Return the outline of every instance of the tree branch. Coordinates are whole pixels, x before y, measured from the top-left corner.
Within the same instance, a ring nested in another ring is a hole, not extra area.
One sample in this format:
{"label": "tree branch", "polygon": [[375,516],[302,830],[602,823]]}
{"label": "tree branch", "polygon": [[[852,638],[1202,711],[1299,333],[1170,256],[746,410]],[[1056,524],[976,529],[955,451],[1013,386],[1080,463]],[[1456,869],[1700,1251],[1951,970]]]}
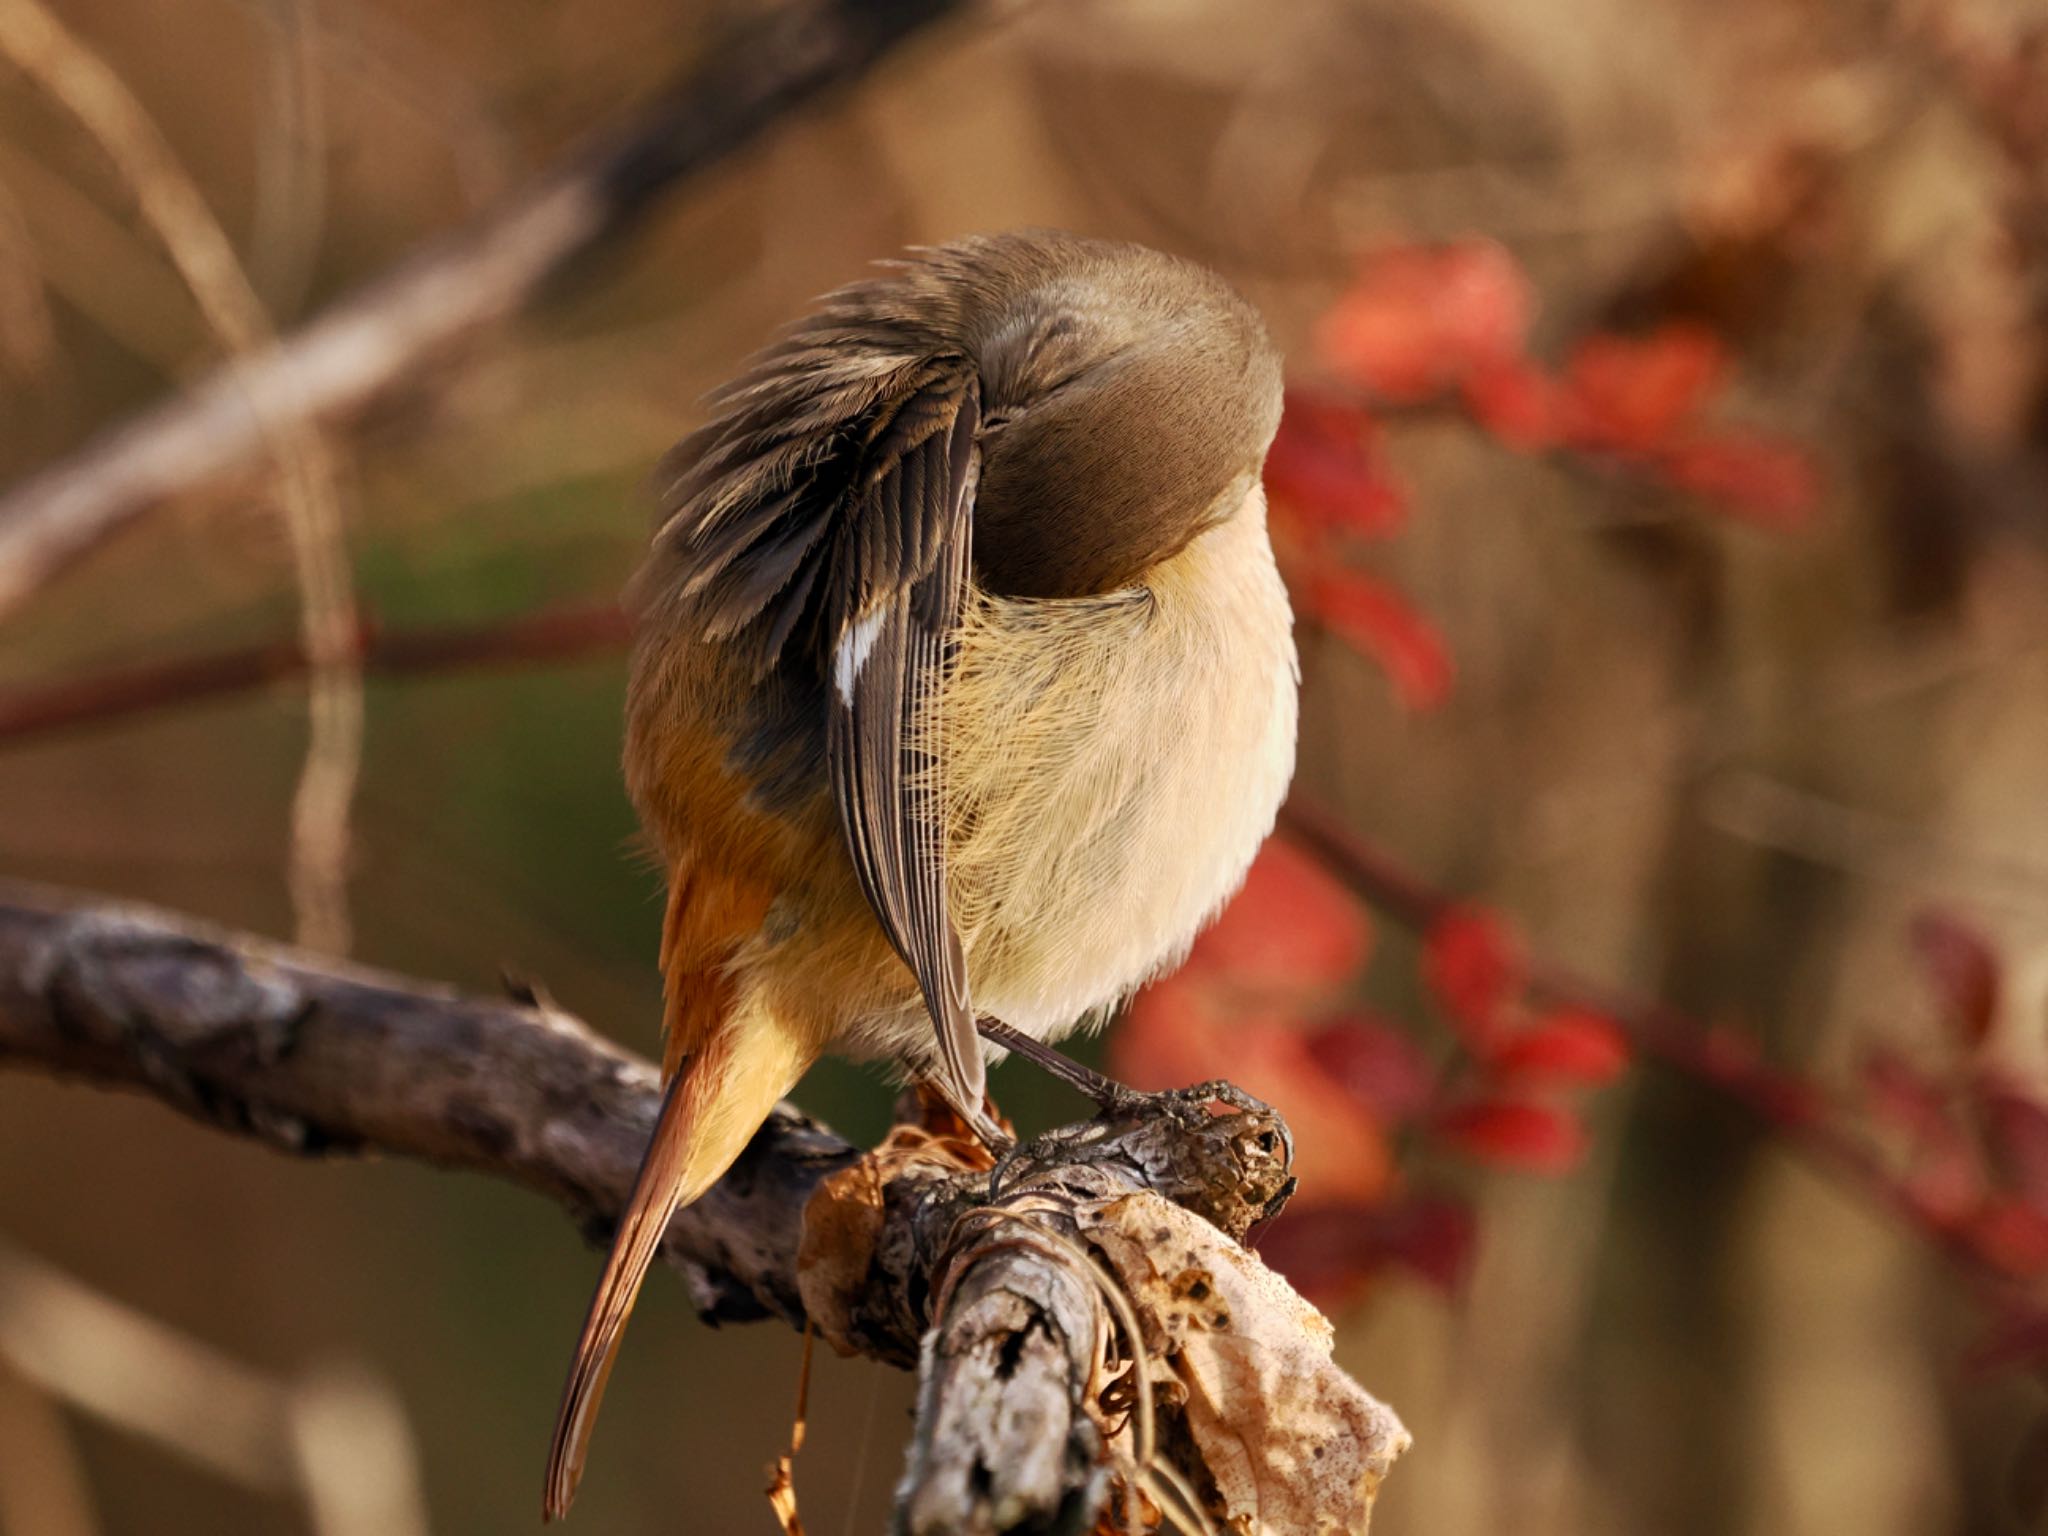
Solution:
{"label": "tree branch", "polygon": [[[305,647],[294,639],[282,640],[184,657],[104,668],[55,681],[0,691],[0,743],[14,744],[168,708],[187,706],[296,679],[308,669]],[[569,661],[623,650],[629,637],[629,622],[615,603],[566,606],[508,619],[472,624],[389,630],[366,618],[358,630],[357,653],[365,676],[396,677],[465,669]]]}
{"label": "tree branch", "polygon": [[[1258,1531],[1293,1536],[1334,1508],[1347,1529],[1361,1529],[1381,1477],[1408,1442],[1397,1420],[1330,1365],[1328,1329],[1240,1244],[1291,1192],[1287,1130],[1271,1110],[1221,1085],[1204,1085],[1037,1138],[992,1170],[983,1152],[907,1127],[867,1157],[787,1105],[777,1109],[727,1176],[671,1222],[663,1249],[709,1317],[807,1322],[840,1350],[921,1368],[920,1410],[897,1525],[913,1533],[1086,1530],[1118,1487],[1199,1521],[1256,1514]],[[380,1149],[502,1177],[551,1197],[599,1235],[622,1208],[659,1104],[654,1070],[551,1007],[470,998],[370,970],[333,963],[140,907],[92,902],[0,881],[0,1061],[147,1092],[205,1123],[305,1156]],[[1315,1460],[1324,1479],[1310,1491],[1290,1486],[1288,1470]]]}
{"label": "tree branch", "polygon": [[28,478],[0,498],[0,617],[150,507],[260,456],[279,424],[313,424],[352,412],[462,338],[523,308],[566,263],[625,230],[675,184],[741,151],[786,114],[859,77],[910,34],[961,5],[961,0],[792,0],[711,51],[687,79],[615,134],[579,152],[467,228],[432,245],[287,337],[224,366],[210,377],[88,444],[77,454]]}
{"label": "tree branch", "polygon": [[[1820,1111],[1806,1086],[1751,1055],[1723,1049],[1698,1023],[1660,1002],[1613,989],[1536,956],[1528,969],[1530,992],[1539,1002],[1589,1008],[1616,1022],[1646,1055],[1733,1101],[1784,1137],[1794,1151],[1921,1235],[1950,1261],[1977,1291],[2009,1305],[2011,1278],[1989,1262],[1950,1216],[1930,1205],[1913,1184],[1893,1173],[1871,1148]],[[302,649],[282,639],[272,644],[163,663],[145,663],[0,693],[0,746],[239,691],[296,675],[306,666]],[[628,625],[614,606],[595,604],[473,626],[385,632],[366,626],[363,663],[370,674],[399,675],[571,659],[624,646]],[[1457,908],[1459,902],[1327,812],[1296,795],[1280,811],[1279,831],[1309,851],[1373,908],[1420,933]]]}
{"label": "tree branch", "polygon": [[[2011,1281],[1945,1213],[1931,1205],[1911,1182],[1893,1173],[1873,1149],[1821,1112],[1807,1086],[1753,1056],[1725,1049],[1697,1022],[1653,999],[1615,990],[1536,956],[1527,972],[1532,997],[1547,1004],[1586,1007],[1620,1025],[1644,1054],[1733,1101],[1784,1137],[1796,1152],[1917,1232],[1952,1263],[1973,1288],[2002,1306],[2010,1304]],[[305,667],[304,653],[290,641],[163,663],[147,663],[0,693],[0,746],[231,693],[295,675]],[[624,646],[627,623],[612,604],[594,604],[473,626],[386,632],[365,628],[364,669],[371,674],[400,675],[571,659]],[[1279,831],[1309,851],[1373,908],[1420,933],[1457,908],[1460,902],[1326,811],[1296,795],[1280,811]]]}
{"label": "tree branch", "polygon": [[[1546,1005],[1582,1008],[1604,1016],[1621,1029],[1644,1055],[1726,1097],[1781,1137],[1800,1157],[1835,1177],[1914,1231],[1947,1259],[1971,1288],[2003,1309],[2014,1304],[2014,1277],[1988,1258],[1957,1221],[1914,1182],[1891,1171],[1876,1150],[1825,1112],[1824,1102],[1805,1082],[1773,1067],[1749,1051],[1728,1048],[1727,1041],[1667,1004],[1597,983],[1564,966],[1533,956],[1526,970],[1529,997]],[[1460,908],[1458,901],[1400,864],[1391,854],[1355,833],[1332,814],[1294,797],[1282,807],[1279,830],[1308,850],[1367,904],[1420,934]]]}
{"label": "tree branch", "polygon": [[[473,998],[366,969],[332,963],[143,907],[97,903],[18,883],[0,881],[0,1064],[34,1066],[102,1085],[140,1089],[203,1122],[302,1155],[342,1154],[372,1148],[499,1176],[558,1201],[587,1228],[601,1229],[623,1205],[659,1104],[655,1069],[555,1009]],[[818,1180],[855,1162],[856,1150],[786,1105],[775,1112],[731,1177],[672,1224],[666,1255],[689,1278],[697,1305],[720,1318],[804,1317],[794,1278],[802,1207]]]}

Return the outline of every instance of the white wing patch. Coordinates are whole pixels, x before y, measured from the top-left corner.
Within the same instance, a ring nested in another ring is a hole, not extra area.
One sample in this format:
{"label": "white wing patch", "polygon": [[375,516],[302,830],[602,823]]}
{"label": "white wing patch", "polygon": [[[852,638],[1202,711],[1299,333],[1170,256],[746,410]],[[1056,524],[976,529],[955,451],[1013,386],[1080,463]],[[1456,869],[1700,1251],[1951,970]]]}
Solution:
{"label": "white wing patch", "polygon": [[886,615],[886,610],[878,609],[860,619],[845,632],[836,649],[834,659],[834,686],[842,702],[851,707],[853,686],[866,663]]}

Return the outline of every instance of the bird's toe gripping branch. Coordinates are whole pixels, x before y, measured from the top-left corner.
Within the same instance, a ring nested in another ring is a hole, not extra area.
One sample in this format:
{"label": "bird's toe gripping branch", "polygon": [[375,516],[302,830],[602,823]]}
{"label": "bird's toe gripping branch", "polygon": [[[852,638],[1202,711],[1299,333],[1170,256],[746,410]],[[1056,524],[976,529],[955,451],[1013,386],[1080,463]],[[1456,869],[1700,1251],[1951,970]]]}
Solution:
{"label": "bird's toe gripping branch", "polygon": [[983,1146],[904,1126],[858,1164],[823,1182],[807,1209],[799,1269],[806,1311],[821,1334],[840,1349],[903,1359],[903,1340],[917,1339],[920,1420],[899,1494],[899,1531],[1087,1529],[1117,1499],[1149,1504],[1193,1531],[1208,1525],[1285,1536],[1320,1529],[1333,1510],[1361,1530],[1381,1476],[1408,1441],[1396,1418],[1330,1364],[1328,1325],[1241,1244],[1292,1192],[1291,1138],[1276,1112],[1226,1083],[1158,1095],[1125,1094],[1095,1118],[1022,1143],[993,1164]]}

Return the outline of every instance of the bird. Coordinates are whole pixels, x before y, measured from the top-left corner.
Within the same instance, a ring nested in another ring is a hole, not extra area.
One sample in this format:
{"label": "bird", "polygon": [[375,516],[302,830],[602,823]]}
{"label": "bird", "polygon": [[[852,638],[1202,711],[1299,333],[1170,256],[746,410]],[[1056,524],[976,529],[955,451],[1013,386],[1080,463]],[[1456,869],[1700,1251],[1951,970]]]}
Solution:
{"label": "bird", "polygon": [[1174,965],[1239,885],[1274,822],[1294,766],[1299,677],[1290,606],[1269,536],[1260,471],[1281,417],[1282,361],[1258,313],[1223,277],[1193,261],[1138,245],[1028,228],[911,249],[818,303],[706,399],[706,420],[656,470],[657,530],[628,595],[634,630],[625,712],[624,778],[668,885],[661,939],[665,1088],[655,1128],[580,1334],[547,1459],[544,1516],[563,1517],[580,1481],[596,1411],[632,1305],[672,1215],[715,1183],[806,1069],[825,1052],[887,1063],[931,1088],[988,1142],[1001,1140],[985,1109],[984,1019],[1008,1042],[1042,1048],[1109,1015],[1134,988]]}

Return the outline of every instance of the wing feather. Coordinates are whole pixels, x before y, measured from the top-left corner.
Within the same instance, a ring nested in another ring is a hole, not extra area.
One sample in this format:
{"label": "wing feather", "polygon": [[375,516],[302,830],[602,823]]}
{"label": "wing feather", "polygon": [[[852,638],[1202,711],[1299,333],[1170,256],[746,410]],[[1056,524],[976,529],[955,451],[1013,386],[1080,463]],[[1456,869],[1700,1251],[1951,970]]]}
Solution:
{"label": "wing feather", "polygon": [[972,377],[942,372],[901,401],[871,441],[867,493],[852,513],[853,557],[835,574],[838,584],[827,749],[834,796],[855,870],[885,933],[914,973],[934,1024],[943,1074],[965,1114],[979,1112],[985,1079],[962,945],[948,910],[939,701],[967,594],[977,398]]}
{"label": "wing feather", "polygon": [[942,350],[874,352],[872,334],[841,335],[829,310],[761,357],[752,372],[713,397],[720,418],[677,447],[667,466],[669,519],[657,536],[657,562],[702,639],[730,648],[735,665],[761,684],[778,671],[821,699],[828,777],[852,865],[880,927],[913,973],[935,1026],[945,1085],[965,1115],[980,1110],[983,1069],[961,942],[947,906],[940,699],[968,589],[980,411],[977,372],[964,356]]}

